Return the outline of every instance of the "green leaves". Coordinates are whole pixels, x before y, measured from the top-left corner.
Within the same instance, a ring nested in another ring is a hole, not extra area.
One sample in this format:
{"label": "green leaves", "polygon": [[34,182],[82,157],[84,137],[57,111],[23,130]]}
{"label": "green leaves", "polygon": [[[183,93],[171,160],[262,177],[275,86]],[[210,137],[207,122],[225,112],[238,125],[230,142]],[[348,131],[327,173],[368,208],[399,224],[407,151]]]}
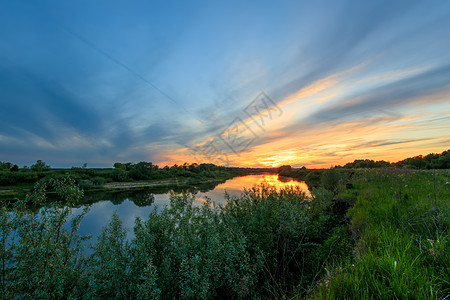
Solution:
{"label": "green leaves", "polygon": [[18,201],[10,211],[2,207],[0,219],[1,232],[2,236],[1,242],[2,284],[3,295],[7,298],[21,297],[26,298],[67,298],[71,295],[75,295],[82,290],[83,282],[83,274],[86,267],[86,260],[82,257],[83,249],[82,239],[77,233],[82,216],[86,211],[72,220],[69,229],[65,225],[71,215],[71,208],[63,206],[57,201],[36,213],[27,209],[27,203],[31,203],[36,205],[44,203],[47,199],[46,194],[48,186],[52,188],[61,196],[64,202],[75,203],[81,198],[82,194],[69,177],[56,180],[50,180],[45,183],[37,184],[34,191],[23,201]]}
{"label": "green leaves", "polygon": [[[84,241],[88,238],[77,236],[77,230],[84,214],[89,210],[87,206],[80,215],[72,216],[70,207],[62,205],[62,201],[47,197],[48,191],[54,191],[65,201],[73,205],[79,202],[82,192],[70,178],[49,179],[36,184],[34,191],[23,201],[19,201],[11,212],[2,207],[0,218],[2,239],[1,258],[4,269],[2,283],[3,292],[6,297],[41,298],[85,298],[140,299],[178,298],[187,299],[279,297],[293,293],[300,281],[306,288],[312,281],[317,270],[309,261],[308,253],[313,253],[327,235],[327,218],[321,215],[329,213],[330,193],[325,191],[312,199],[307,198],[301,190],[293,188],[278,190],[271,186],[264,184],[245,191],[240,198],[229,198],[228,204],[221,208],[216,208],[209,202],[199,206],[191,195],[171,194],[171,204],[158,213],[155,209],[146,220],[136,219],[133,239],[129,239],[120,219],[115,213],[92,249],[92,255],[87,256],[83,252]],[[28,204],[42,205],[44,202],[47,206],[34,213],[26,208]]]}

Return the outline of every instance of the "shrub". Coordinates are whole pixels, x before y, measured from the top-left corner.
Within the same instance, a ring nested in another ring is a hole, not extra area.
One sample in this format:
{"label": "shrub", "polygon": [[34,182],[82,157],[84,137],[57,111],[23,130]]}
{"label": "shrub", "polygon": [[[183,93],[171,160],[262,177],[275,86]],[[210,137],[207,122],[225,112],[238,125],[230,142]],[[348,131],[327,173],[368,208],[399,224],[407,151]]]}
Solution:
{"label": "shrub", "polygon": [[99,187],[103,186],[106,182],[106,179],[102,177],[98,176],[94,177],[91,180],[94,186],[98,186]]}
{"label": "shrub", "polygon": [[83,292],[84,272],[87,261],[83,259],[82,254],[83,249],[82,238],[76,234],[83,214],[87,212],[87,208],[81,214],[72,219],[69,230],[64,226],[71,214],[71,209],[57,201],[42,209],[38,212],[34,212],[27,209],[27,203],[38,205],[46,202],[46,192],[48,188],[54,189],[65,203],[73,205],[80,200],[82,193],[74,184],[72,180],[66,178],[51,181],[46,184],[37,184],[33,193],[16,203],[12,210],[8,210],[4,207],[0,208],[1,246],[0,251],[0,259],[2,266],[2,296],[8,299],[19,298],[65,298],[76,297]]}
{"label": "shrub", "polygon": [[116,169],[114,169],[109,175],[112,180],[114,181],[123,182],[130,180],[130,179],[126,171],[120,168]]}
{"label": "shrub", "polygon": [[[25,210],[25,205],[32,203],[38,205],[45,202],[47,186],[54,188],[69,205],[76,205],[82,193],[69,178],[38,182],[32,195],[17,203],[15,210],[10,212],[3,208],[0,220],[3,245],[0,255],[6,269],[3,275],[2,287],[6,298],[121,298],[125,299],[144,298],[230,299],[245,298],[279,298],[299,290],[306,291],[310,290],[325,265],[313,255],[327,258],[327,251],[320,246],[331,234],[328,224],[330,209],[330,192],[325,190],[318,196],[309,200],[299,188],[277,189],[265,184],[248,189],[239,197],[228,198],[228,203],[220,210],[208,202],[201,206],[195,205],[191,196],[172,194],[170,206],[166,207],[159,213],[155,209],[146,220],[137,219],[134,229],[135,239],[129,240],[119,218],[115,214],[92,249],[93,254],[87,258],[82,255],[84,238],[79,237],[76,233],[83,214],[74,217],[69,230],[65,225],[69,220],[71,209],[57,201],[36,213]],[[13,236],[18,236],[13,246],[5,242]],[[341,234],[336,234],[335,240],[340,241]]]}
{"label": "shrub", "polygon": [[328,190],[332,192],[337,194],[338,190],[338,187],[341,182],[341,176],[339,172],[335,169],[332,169],[328,170],[324,170],[321,177],[321,182],[323,187]]}

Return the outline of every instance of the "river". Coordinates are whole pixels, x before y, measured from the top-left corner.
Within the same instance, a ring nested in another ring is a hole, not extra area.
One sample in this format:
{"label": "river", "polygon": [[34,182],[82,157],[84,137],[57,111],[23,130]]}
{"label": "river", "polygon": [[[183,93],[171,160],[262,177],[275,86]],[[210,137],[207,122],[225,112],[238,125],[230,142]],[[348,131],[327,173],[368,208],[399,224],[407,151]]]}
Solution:
{"label": "river", "polygon": [[[104,226],[108,224],[114,212],[116,212],[128,233],[128,239],[133,237],[133,229],[136,217],[140,217],[146,219],[150,212],[155,209],[159,211],[165,206],[169,204],[170,191],[166,190],[152,191],[146,190],[144,191],[132,191],[117,193],[94,194],[86,196],[88,201],[92,203],[90,209],[83,219],[80,226],[79,234],[84,235],[92,235],[94,238],[90,241],[95,242],[97,237],[102,231]],[[296,181],[291,178],[278,178],[278,175],[270,174],[264,174],[260,175],[250,175],[232,178],[215,186],[210,184],[206,187],[201,187],[191,189],[195,194],[195,198],[194,205],[202,205],[208,197],[215,205],[226,204],[225,192],[232,196],[238,196],[243,192],[244,188],[250,188],[256,184],[265,182],[280,188],[288,186],[299,186],[308,195],[310,195],[307,185],[303,182]],[[73,215],[77,215],[82,211],[83,207],[73,208]]]}

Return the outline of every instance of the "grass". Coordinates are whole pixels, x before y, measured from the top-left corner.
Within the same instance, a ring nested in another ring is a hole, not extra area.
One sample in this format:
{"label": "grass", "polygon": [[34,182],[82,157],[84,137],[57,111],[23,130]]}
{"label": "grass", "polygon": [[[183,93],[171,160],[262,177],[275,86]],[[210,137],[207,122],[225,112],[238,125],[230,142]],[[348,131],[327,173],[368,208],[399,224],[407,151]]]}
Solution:
{"label": "grass", "polygon": [[449,246],[450,238],[449,234],[450,190],[449,180],[450,174],[449,170],[431,171],[418,171],[387,169],[383,170],[359,170],[351,180],[357,195],[356,203],[348,212],[351,222],[352,235],[356,243],[353,255],[328,265],[328,272],[311,297],[318,299],[444,299],[450,295],[450,259]]}
{"label": "grass", "polygon": [[[70,214],[70,208],[61,209],[57,204],[43,209],[47,217],[43,218],[16,203],[12,211],[2,208],[0,216],[0,225],[3,238],[0,257],[4,267],[2,286],[6,298],[52,296],[56,286],[62,298],[113,298],[160,297],[165,299],[180,298],[283,298],[290,297],[320,299],[449,299],[450,289],[449,221],[450,209],[450,171],[416,171],[390,168],[373,170],[322,170],[320,182],[325,186],[312,190],[313,198],[307,198],[302,191],[289,188],[279,190],[264,184],[251,188],[238,197],[230,197],[223,209],[217,209],[207,204],[201,207],[193,206],[193,198],[183,195],[172,194],[171,205],[160,212],[154,211],[144,220],[136,219],[135,238],[130,241],[126,240],[124,230],[119,219],[115,216],[94,247],[94,255],[83,258],[82,243],[73,243],[79,223],[74,222],[71,231],[64,230],[63,224]],[[60,179],[50,181],[54,192],[70,200],[81,198],[82,192],[72,181]],[[45,202],[45,185],[39,185],[23,204]],[[17,235],[20,239],[12,246],[8,239]]]}

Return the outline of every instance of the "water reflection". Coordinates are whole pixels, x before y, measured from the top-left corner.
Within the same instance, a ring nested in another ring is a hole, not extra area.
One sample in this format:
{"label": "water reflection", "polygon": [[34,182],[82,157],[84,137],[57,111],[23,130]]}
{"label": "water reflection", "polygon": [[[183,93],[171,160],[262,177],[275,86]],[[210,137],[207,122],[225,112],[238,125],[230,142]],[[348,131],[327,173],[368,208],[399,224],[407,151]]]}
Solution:
{"label": "water reflection", "polygon": [[197,200],[205,202],[206,198],[210,198],[217,206],[219,204],[224,205],[226,204],[226,200],[224,196],[225,192],[232,196],[240,196],[244,189],[245,188],[250,188],[254,186],[262,183],[266,183],[277,187],[278,189],[290,186],[295,187],[299,187],[308,197],[311,196],[306,183],[297,181],[289,177],[280,177],[275,174],[266,174],[262,175],[249,175],[240,177],[236,177],[225,182],[225,183],[217,185],[216,188],[206,193],[199,193],[195,195]]}
{"label": "water reflection", "polygon": [[[207,197],[216,205],[226,205],[225,192],[232,196],[238,196],[243,192],[244,188],[250,188],[256,184],[265,182],[280,188],[291,186],[297,186],[304,191],[308,195],[310,195],[307,185],[303,182],[296,181],[291,178],[283,177],[279,179],[278,175],[268,174],[264,175],[251,175],[233,178],[224,182],[214,182],[187,187],[187,186],[155,188],[142,191],[125,191],[113,193],[97,193],[85,196],[84,204],[91,204],[91,209],[84,217],[80,226],[79,234],[98,236],[101,232],[104,226],[108,224],[114,212],[118,214],[124,226],[127,230],[129,239],[133,237],[133,229],[136,217],[140,217],[146,219],[150,212],[155,209],[159,212],[170,203],[170,191],[177,193],[188,192],[193,194],[196,200],[193,205],[201,205],[206,202]],[[74,208],[74,215],[81,213],[82,207]],[[93,243],[97,240],[94,238]]]}

